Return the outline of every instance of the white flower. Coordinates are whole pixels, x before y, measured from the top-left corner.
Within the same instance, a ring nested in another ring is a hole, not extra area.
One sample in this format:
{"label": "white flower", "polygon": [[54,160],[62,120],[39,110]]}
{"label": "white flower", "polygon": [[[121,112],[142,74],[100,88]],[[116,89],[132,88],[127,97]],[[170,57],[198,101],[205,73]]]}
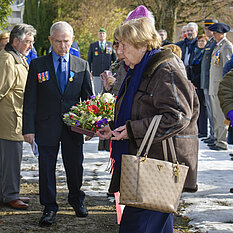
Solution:
{"label": "white flower", "polygon": [[69,114],[67,113],[62,116],[66,117],[69,117]]}
{"label": "white flower", "polygon": [[112,94],[108,93],[104,93],[101,98],[102,102],[104,103],[108,102],[109,103],[113,103],[114,102],[114,98]]}
{"label": "white flower", "polygon": [[80,109],[76,106],[72,106],[71,109],[72,110],[78,110]]}

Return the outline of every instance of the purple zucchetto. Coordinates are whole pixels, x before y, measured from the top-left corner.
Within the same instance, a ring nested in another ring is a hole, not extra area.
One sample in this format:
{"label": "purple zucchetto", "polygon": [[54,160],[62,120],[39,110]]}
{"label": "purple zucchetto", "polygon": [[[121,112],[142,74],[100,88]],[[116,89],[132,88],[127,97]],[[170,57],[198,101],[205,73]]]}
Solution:
{"label": "purple zucchetto", "polygon": [[144,17],[148,18],[149,17],[149,13],[147,8],[145,6],[141,5],[137,7],[128,17],[125,21],[126,22],[133,19],[136,19]]}

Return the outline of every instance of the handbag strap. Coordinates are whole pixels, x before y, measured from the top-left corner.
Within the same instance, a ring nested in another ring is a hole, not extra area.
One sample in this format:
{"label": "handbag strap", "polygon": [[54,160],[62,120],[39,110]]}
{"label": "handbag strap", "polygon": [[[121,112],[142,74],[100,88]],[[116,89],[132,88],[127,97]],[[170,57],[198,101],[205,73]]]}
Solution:
{"label": "handbag strap", "polygon": [[[171,153],[173,163],[177,163],[177,158],[174,146],[173,140],[171,137],[167,139],[168,141],[169,146]],[[166,140],[163,140],[162,143],[163,150],[164,156],[165,161],[168,161],[167,146]]]}
{"label": "handbag strap", "polygon": [[[155,115],[152,120],[147,130],[142,142],[138,151],[137,156],[140,156],[145,146],[147,141],[149,140],[147,139],[150,139],[148,143],[145,154],[143,155],[145,156],[147,155],[150,148],[156,132],[159,124],[162,117],[162,115]],[[150,138],[149,137],[150,135]]]}

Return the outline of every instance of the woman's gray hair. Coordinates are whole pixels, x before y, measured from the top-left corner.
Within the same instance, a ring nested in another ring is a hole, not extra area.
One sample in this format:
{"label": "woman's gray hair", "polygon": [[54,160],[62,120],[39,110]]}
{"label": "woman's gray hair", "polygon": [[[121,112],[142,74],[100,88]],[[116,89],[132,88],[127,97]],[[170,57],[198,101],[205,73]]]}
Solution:
{"label": "woman's gray hair", "polygon": [[16,38],[21,41],[27,36],[25,35],[30,35],[35,36],[37,32],[36,33],[36,29],[31,25],[25,24],[17,24],[17,26],[16,24],[10,33],[10,36],[9,43],[12,44],[14,39],[15,38]]}
{"label": "woman's gray hair", "polygon": [[68,32],[73,38],[73,34],[74,34],[72,26],[68,23],[64,21],[59,21],[55,23],[51,26],[50,31],[50,36],[53,36],[55,31],[57,30],[59,31],[63,31]]}

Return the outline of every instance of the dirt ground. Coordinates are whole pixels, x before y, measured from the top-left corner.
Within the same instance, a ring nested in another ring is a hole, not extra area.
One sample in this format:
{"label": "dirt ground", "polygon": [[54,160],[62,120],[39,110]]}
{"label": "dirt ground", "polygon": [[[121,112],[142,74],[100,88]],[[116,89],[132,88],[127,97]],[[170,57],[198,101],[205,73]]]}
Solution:
{"label": "dirt ground", "polygon": [[[59,206],[59,210],[57,214],[57,222],[53,226],[44,228],[37,226],[42,213],[42,207],[39,203],[38,186],[38,182],[28,183],[21,183],[21,195],[24,196],[30,197],[30,207],[26,210],[14,210],[9,207],[2,204],[0,206],[0,232],[14,233],[33,232],[63,232],[98,233],[118,233],[119,227],[116,223],[116,215],[114,203],[110,202],[107,197],[102,196],[100,197],[86,196],[85,202],[87,206],[89,213],[88,217],[84,218],[77,218],[74,213],[73,209],[69,205],[67,201],[67,189],[58,189],[57,200]],[[188,219],[179,215],[174,215],[174,233],[183,232],[188,232]]]}

